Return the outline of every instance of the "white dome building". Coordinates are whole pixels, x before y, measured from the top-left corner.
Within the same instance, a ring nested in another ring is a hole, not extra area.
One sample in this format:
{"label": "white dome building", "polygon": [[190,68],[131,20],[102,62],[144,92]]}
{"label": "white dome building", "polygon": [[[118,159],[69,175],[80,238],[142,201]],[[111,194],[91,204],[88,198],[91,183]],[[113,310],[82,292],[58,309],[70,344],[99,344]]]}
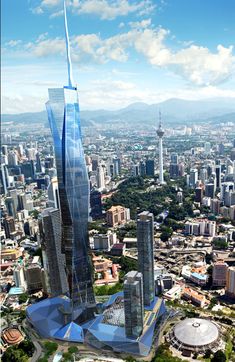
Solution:
{"label": "white dome building", "polygon": [[216,324],[210,321],[205,319],[195,318],[189,318],[182,321],[175,325],[175,326],[168,336],[169,341],[173,347],[184,352],[198,352],[203,353],[208,349],[217,350],[220,340],[220,333],[218,328]]}

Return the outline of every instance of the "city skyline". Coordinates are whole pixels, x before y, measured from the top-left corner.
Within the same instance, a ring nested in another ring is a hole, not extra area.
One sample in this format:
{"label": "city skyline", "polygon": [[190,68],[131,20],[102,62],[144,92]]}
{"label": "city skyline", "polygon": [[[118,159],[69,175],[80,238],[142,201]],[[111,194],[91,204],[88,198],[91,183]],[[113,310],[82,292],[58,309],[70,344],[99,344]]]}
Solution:
{"label": "city skyline", "polygon": [[[75,77],[78,81],[80,98],[84,109],[94,109],[105,108],[116,109],[137,101],[155,103],[173,97],[189,99],[201,99],[220,96],[234,97],[234,56],[233,41],[235,30],[232,19],[234,4],[228,0],[225,5],[218,1],[202,3],[194,1],[188,7],[186,1],[179,2],[163,1],[118,2],[87,0],[80,3],[73,1],[68,2],[69,18],[71,26],[72,57]],[[2,1],[2,38],[3,50],[2,55],[3,113],[17,113],[43,110],[42,105],[46,99],[45,88],[57,86],[65,81],[66,75],[64,64],[64,41],[60,33],[60,28],[63,21],[61,17],[62,1],[57,0],[31,1],[21,1],[15,3],[17,20],[10,10],[10,2]],[[26,103],[26,98],[31,100]]]}
{"label": "city skyline", "polygon": [[[33,112],[2,116],[0,184],[1,198],[1,264],[0,289],[2,326],[0,346],[0,356],[3,362],[49,361],[136,361],[142,358],[149,362],[194,360],[213,361],[235,361],[235,175],[235,133],[234,50],[228,34],[233,35],[232,11],[235,7],[230,1],[174,0],[4,0],[4,32],[3,36],[4,108],[8,97],[10,112],[19,107],[32,108]],[[198,101],[180,100],[181,94],[194,96],[197,92]],[[173,99],[160,102],[160,98],[165,96],[173,91]],[[45,112],[35,112],[39,104]],[[92,111],[93,107],[110,109]]]}

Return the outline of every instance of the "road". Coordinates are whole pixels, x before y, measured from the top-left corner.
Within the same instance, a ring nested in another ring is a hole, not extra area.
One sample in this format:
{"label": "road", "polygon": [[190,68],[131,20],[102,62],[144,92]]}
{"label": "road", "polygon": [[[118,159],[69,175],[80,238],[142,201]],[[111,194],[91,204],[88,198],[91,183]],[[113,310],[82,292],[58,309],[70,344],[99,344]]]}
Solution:
{"label": "road", "polygon": [[30,360],[30,362],[34,362],[39,361],[37,360],[41,357],[42,353],[42,348],[38,341],[37,342],[35,338],[34,341],[32,337],[31,339],[35,347],[35,350],[33,355]]}
{"label": "road", "polygon": [[38,361],[38,359],[42,356],[43,352],[42,347],[35,336],[33,334],[29,325],[25,319],[22,323],[22,325],[24,329],[25,332],[31,341],[33,342],[35,349],[33,356],[30,358],[30,362],[34,362]]}

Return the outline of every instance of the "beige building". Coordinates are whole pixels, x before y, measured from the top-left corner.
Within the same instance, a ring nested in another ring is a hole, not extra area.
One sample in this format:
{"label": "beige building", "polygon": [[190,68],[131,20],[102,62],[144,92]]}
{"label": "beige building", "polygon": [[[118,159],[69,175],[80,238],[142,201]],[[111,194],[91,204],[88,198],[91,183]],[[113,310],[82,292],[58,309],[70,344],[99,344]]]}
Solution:
{"label": "beige building", "polygon": [[214,264],[213,268],[212,279],[213,286],[218,287],[224,287],[226,284],[226,278],[228,266],[223,260],[219,260]]}
{"label": "beige building", "polygon": [[226,289],[225,290],[227,295],[233,298],[235,298],[235,267],[229,267],[227,271],[226,285]]}
{"label": "beige building", "polygon": [[131,219],[129,213],[130,215],[129,209],[127,209],[124,207],[119,205],[117,206],[113,206],[107,211],[106,216],[106,220],[108,225],[113,227],[124,224]]}

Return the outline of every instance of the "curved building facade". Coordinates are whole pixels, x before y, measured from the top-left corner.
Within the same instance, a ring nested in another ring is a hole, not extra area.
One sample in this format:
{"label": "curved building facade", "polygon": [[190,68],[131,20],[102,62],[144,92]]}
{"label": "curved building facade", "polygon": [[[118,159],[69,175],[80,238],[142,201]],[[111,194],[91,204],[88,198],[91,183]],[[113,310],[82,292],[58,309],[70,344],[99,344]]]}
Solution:
{"label": "curved building facade", "polygon": [[69,47],[66,12],[65,10],[65,27],[67,51],[68,75],[68,86],[64,86],[63,88],[49,89],[49,100],[46,105],[52,136],[54,141],[60,204],[62,224],[62,252],[65,256],[65,270],[67,278],[68,295],[71,300],[71,319],[74,320],[80,317],[81,321],[92,316],[92,311],[95,305],[95,299],[93,291],[92,282],[91,262],[88,253],[88,219],[89,197],[89,184],[82,143],[81,129],[80,122],[77,89],[72,82],[72,72]]}

